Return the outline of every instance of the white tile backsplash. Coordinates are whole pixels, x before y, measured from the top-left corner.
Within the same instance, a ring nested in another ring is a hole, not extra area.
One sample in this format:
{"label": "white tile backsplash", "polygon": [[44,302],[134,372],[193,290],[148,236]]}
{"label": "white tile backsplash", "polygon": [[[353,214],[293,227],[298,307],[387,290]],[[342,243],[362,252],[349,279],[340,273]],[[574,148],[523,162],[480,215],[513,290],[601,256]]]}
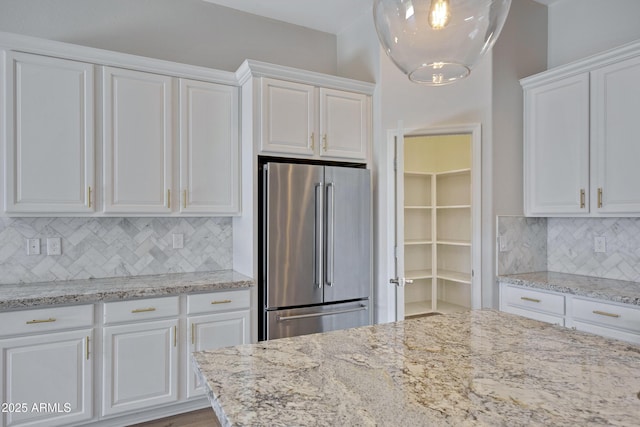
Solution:
{"label": "white tile backsplash", "polygon": [[[498,235],[507,236],[507,252],[497,252],[497,274],[512,274],[546,270],[550,271],[621,280],[640,282],[640,218],[540,218],[502,217],[498,218]],[[597,235],[606,239],[606,253],[595,252],[594,239]],[[535,255],[545,253],[544,261]],[[546,239],[544,247],[540,239]]]}
{"label": "white tile backsplash", "polygon": [[[230,218],[4,218],[0,219],[0,284],[37,282],[45,281],[130,276],[153,274],[222,270],[232,268],[232,224]],[[46,256],[46,237],[61,237],[62,256]],[[26,242],[27,238],[41,238],[41,255],[26,255]],[[184,249],[172,249],[172,237],[174,233],[184,234]]]}
{"label": "white tile backsplash", "polygon": [[547,218],[530,218],[511,216],[499,216],[497,225],[498,235],[503,240],[504,250],[498,252],[497,261],[497,275],[512,274],[547,270]]}
{"label": "white tile backsplash", "polygon": [[[640,218],[548,218],[548,269],[552,271],[640,282]],[[594,241],[595,236],[603,236],[606,240],[606,252],[602,253],[595,252]]]}

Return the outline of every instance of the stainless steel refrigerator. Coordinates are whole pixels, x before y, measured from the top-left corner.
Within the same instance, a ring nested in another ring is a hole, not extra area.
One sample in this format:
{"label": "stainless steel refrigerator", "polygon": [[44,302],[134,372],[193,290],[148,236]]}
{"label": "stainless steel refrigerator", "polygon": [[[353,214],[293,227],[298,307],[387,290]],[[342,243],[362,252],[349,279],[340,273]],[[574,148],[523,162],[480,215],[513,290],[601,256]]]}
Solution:
{"label": "stainless steel refrigerator", "polygon": [[266,163],[263,167],[261,203],[262,209],[261,287],[259,291],[260,327],[259,339],[271,339],[362,326],[370,323],[371,263],[371,211],[370,170],[360,168],[282,163]]}

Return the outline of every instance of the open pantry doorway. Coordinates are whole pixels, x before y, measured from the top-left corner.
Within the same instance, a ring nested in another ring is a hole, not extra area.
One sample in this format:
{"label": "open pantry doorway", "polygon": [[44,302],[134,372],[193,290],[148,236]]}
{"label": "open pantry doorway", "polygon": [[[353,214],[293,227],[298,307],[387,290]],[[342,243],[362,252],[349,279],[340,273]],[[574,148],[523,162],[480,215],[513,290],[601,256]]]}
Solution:
{"label": "open pantry doorway", "polygon": [[479,308],[481,304],[480,285],[481,271],[480,253],[481,177],[481,136],[480,125],[461,126],[432,128],[420,133],[406,133],[399,130],[394,137],[395,149],[394,174],[395,178],[395,267],[396,275],[392,282],[396,284],[396,320],[436,313],[447,313]]}

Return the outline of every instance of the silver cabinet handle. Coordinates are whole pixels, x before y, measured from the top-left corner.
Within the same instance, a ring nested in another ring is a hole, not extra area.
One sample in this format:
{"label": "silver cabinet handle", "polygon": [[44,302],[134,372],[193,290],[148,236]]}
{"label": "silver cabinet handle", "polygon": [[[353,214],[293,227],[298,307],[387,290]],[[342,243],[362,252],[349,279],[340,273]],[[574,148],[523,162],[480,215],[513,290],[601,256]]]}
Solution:
{"label": "silver cabinet handle", "polygon": [[353,312],[362,311],[367,309],[367,305],[361,305],[360,307],[352,309],[339,310],[317,313],[313,313],[300,315],[288,316],[277,316],[277,321],[285,321],[299,319],[319,317],[335,314],[341,314]]}
{"label": "silver cabinet handle", "polygon": [[315,185],[316,210],[315,217],[315,246],[314,244],[315,252],[314,256],[316,267],[316,286],[321,289],[323,285],[323,215],[324,211],[323,200],[323,183],[321,182]]}
{"label": "silver cabinet handle", "polygon": [[326,256],[325,267],[326,271],[325,275],[326,284],[330,286],[334,286],[334,235],[335,229],[334,225],[335,213],[335,184],[333,182],[326,184],[327,190],[327,220],[326,225],[327,229],[326,244]]}

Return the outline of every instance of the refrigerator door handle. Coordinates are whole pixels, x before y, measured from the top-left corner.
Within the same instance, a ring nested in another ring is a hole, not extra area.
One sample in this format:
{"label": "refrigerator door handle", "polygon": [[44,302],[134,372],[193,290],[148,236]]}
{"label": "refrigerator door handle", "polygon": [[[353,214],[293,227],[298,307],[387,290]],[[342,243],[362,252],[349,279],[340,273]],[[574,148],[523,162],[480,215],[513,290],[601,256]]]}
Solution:
{"label": "refrigerator door handle", "polygon": [[326,271],[325,276],[326,284],[330,286],[334,286],[334,240],[335,200],[335,184],[331,182],[326,185],[327,189],[327,221],[326,225],[327,229],[326,244],[326,254],[325,267]]}
{"label": "refrigerator door handle", "polygon": [[316,286],[321,289],[323,285],[323,226],[324,220],[323,216],[324,212],[323,199],[323,183],[321,182],[315,184],[315,202],[316,207],[315,220],[315,235],[314,254]]}
{"label": "refrigerator door handle", "polygon": [[330,311],[324,312],[312,313],[300,315],[286,316],[277,316],[277,321],[284,321],[300,319],[308,318],[319,317],[336,314],[341,314],[360,311],[368,309],[366,305],[360,305],[360,307],[351,309],[339,310]]}

